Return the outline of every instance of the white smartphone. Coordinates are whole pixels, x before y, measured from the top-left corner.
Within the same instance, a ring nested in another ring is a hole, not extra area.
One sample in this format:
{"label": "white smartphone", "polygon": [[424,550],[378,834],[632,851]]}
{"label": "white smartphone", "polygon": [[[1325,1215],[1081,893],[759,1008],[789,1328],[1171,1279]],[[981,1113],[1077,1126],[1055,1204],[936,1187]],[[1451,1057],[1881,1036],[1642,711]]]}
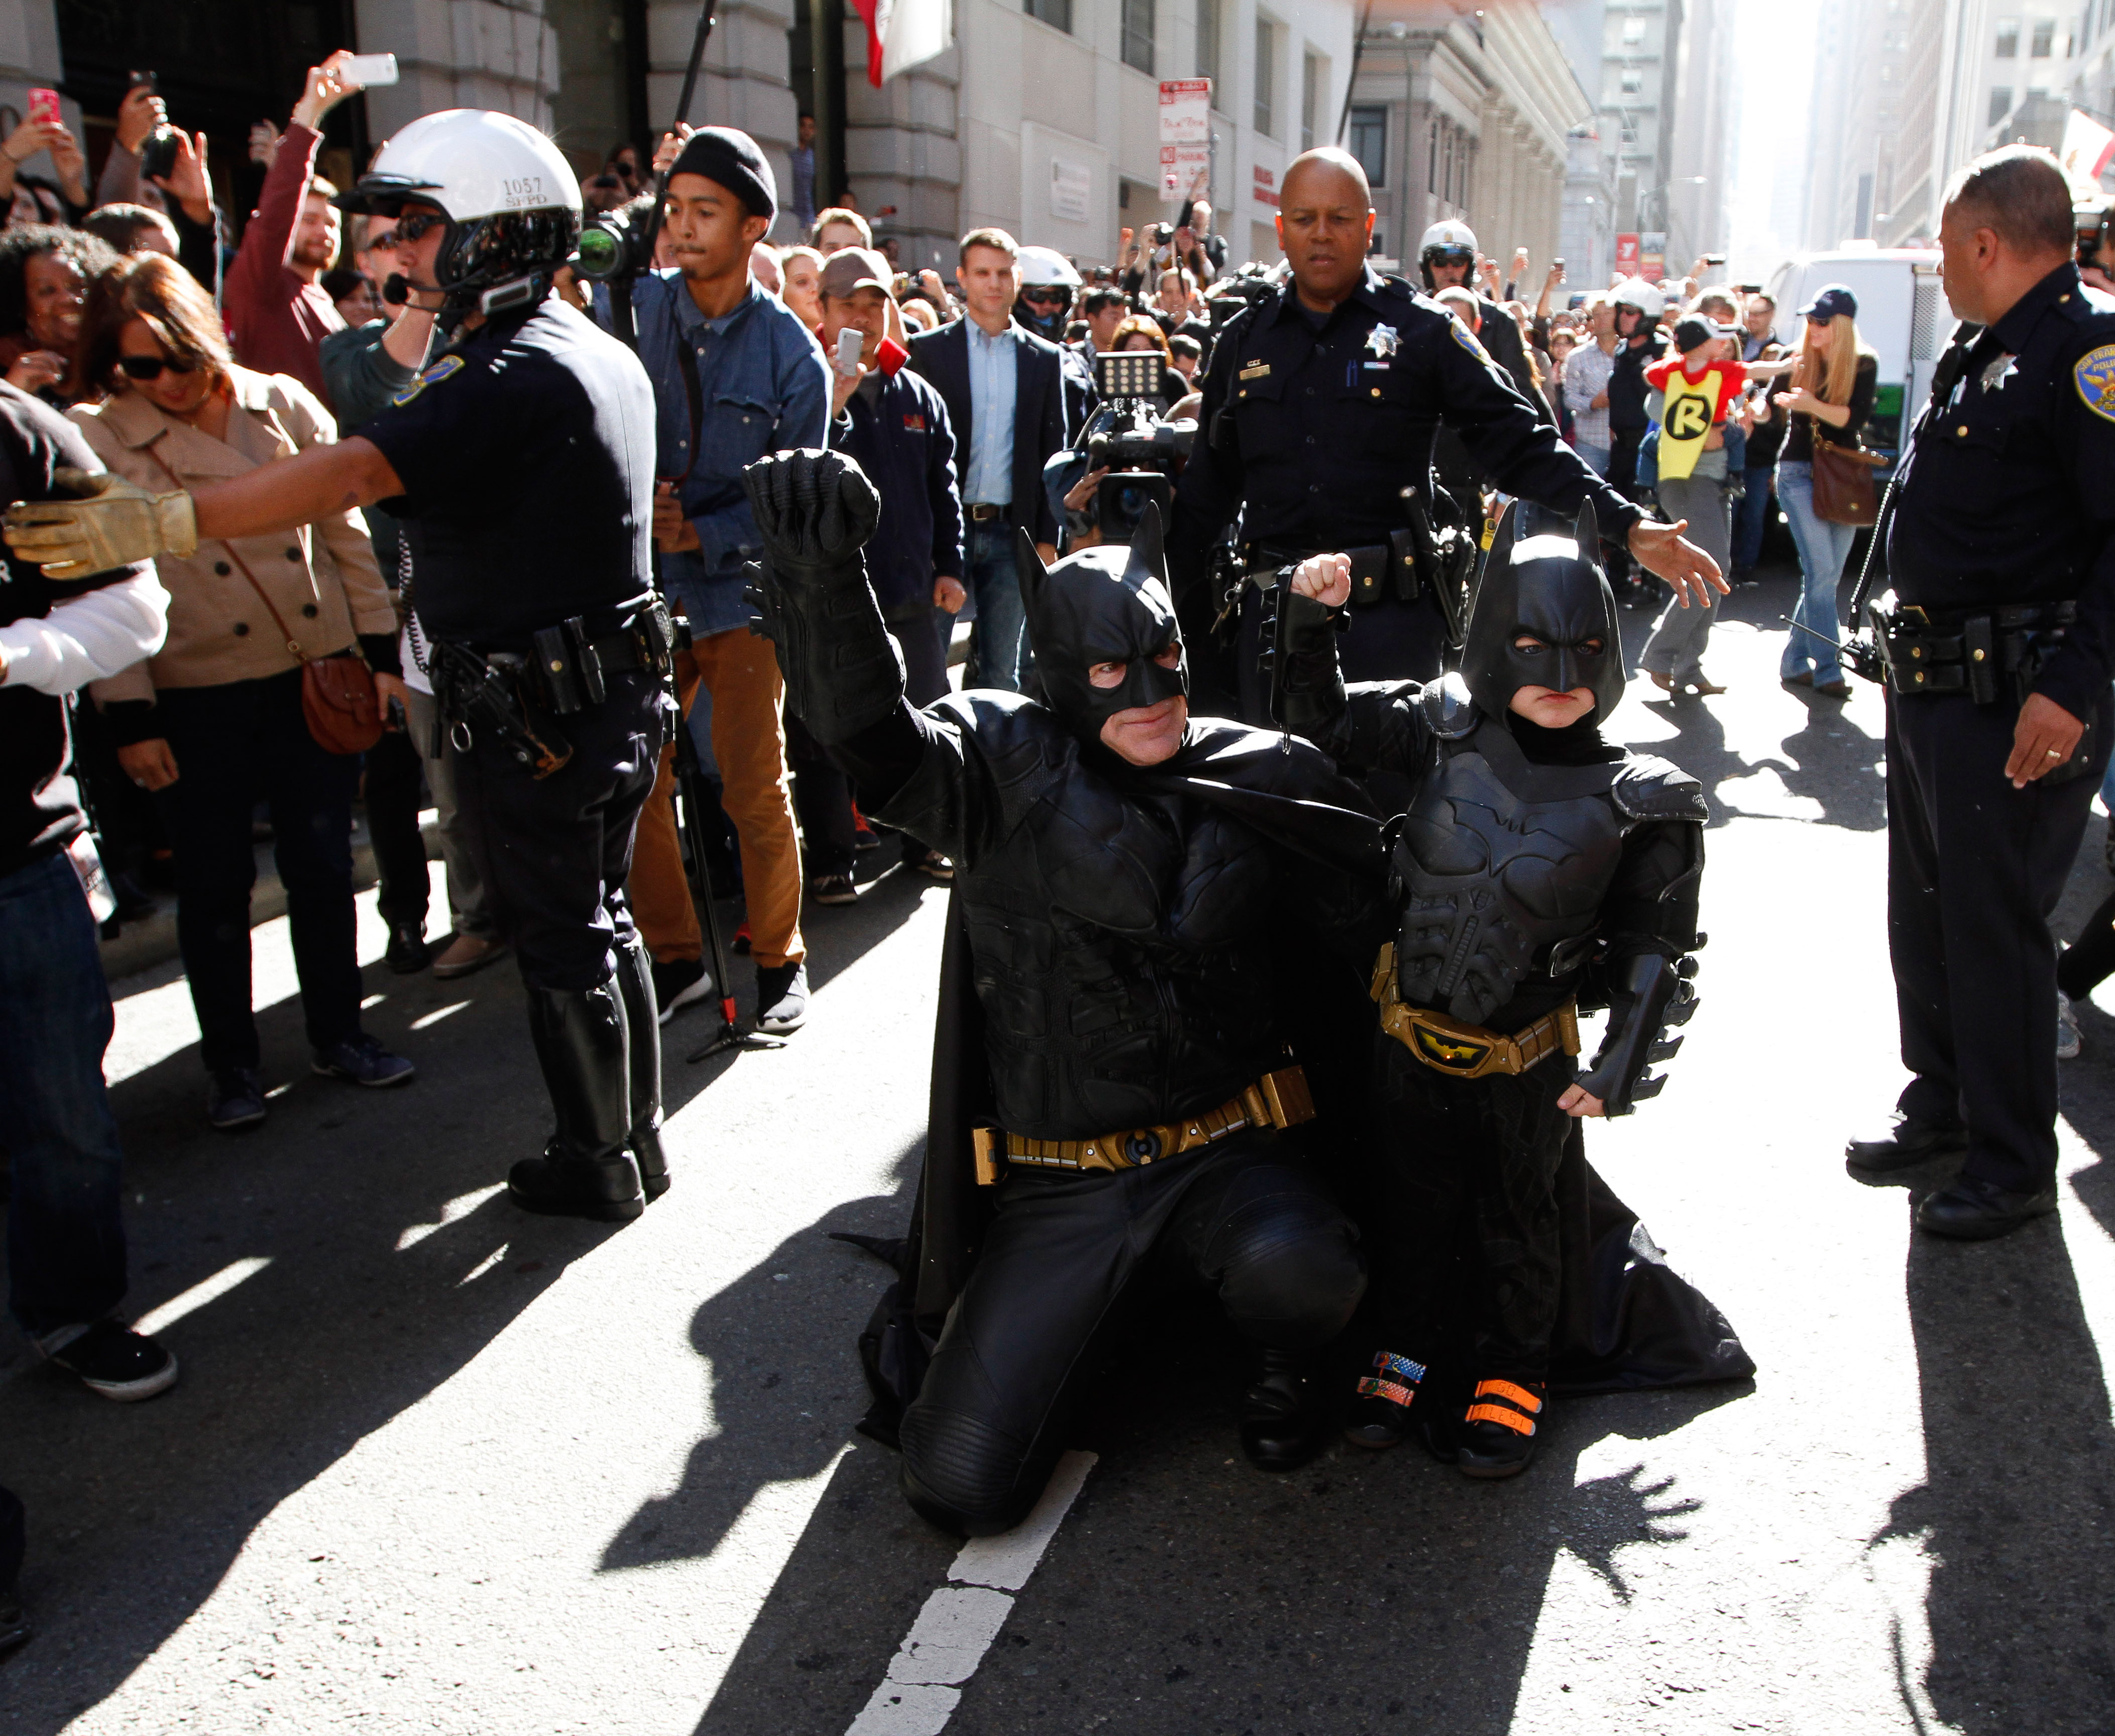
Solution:
{"label": "white smartphone", "polygon": [[847,327],[840,333],[836,347],[835,367],[840,375],[851,379],[857,374],[865,342],[865,334],[856,328]]}
{"label": "white smartphone", "polygon": [[363,89],[396,85],[399,78],[397,58],[393,53],[353,54],[343,65],[342,73],[346,81]]}

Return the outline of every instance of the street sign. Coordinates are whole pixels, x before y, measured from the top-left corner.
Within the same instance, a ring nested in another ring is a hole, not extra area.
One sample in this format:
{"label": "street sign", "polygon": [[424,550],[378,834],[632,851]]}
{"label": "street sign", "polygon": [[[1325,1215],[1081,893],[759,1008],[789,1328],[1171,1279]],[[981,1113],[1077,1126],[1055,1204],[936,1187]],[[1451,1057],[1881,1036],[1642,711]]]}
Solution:
{"label": "street sign", "polygon": [[1617,275],[1625,279],[1638,275],[1641,237],[1636,233],[1619,233],[1615,237],[1614,265]]}
{"label": "street sign", "polygon": [[1160,80],[1158,111],[1162,192],[1170,199],[1195,197],[1209,181],[1210,169],[1210,104],[1212,81],[1205,78]]}

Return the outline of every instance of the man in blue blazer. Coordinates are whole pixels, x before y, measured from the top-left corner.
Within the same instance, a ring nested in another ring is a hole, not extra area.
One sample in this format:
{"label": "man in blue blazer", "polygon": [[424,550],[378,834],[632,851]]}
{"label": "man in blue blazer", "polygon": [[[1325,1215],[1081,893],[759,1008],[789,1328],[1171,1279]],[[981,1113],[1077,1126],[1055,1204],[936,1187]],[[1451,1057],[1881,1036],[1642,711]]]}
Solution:
{"label": "man in blue blazer", "polygon": [[1048,565],[1056,561],[1057,526],[1041,484],[1044,463],[1068,443],[1059,348],[1016,324],[1011,312],[1021,284],[1017,244],[1002,229],[980,227],[963,237],[956,276],[966,302],[967,317],[912,340],[911,365],[932,383],[945,402],[956,438],[955,467],[966,526],[966,567],[976,612],[976,643],[969,685],[1021,691],[1025,656],[1025,615],[1015,564],[1016,527],[1027,530]]}

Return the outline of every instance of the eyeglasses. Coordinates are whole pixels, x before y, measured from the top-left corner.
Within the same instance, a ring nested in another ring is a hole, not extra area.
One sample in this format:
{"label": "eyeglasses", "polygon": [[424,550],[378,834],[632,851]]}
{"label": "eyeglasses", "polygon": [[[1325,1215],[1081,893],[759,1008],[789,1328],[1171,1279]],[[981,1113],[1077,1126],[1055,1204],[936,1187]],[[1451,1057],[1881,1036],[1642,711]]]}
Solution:
{"label": "eyeglasses", "polygon": [[1426,256],[1432,263],[1450,266],[1473,266],[1475,256],[1473,250],[1462,248],[1434,250]]}
{"label": "eyeglasses", "polygon": [[396,221],[394,233],[397,240],[406,244],[415,244],[432,230],[446,224],[450,219],[443,214],[434,210],[403,213]]}
{"label": "eyeglasses", "polygon": [[364,245],[362,251],[370,251],[384,249],[392,249],[397,246],[398,238],[396,231],[391,230],[369,237]]}
{"label": "eyeglasses", "polygon": [[1023,289],[1021,299],[1032,305],[1062,305],[1070,300],[1068,292],[1062,287],[1035,287]]}
{"label": "eyeglasses", "polygon": [[119,357],[118,366],[129,379],[145,382],[157,379],[165,369],[176,374],[186,374],[195,371],[196,363],[158,357],[133,356]]}

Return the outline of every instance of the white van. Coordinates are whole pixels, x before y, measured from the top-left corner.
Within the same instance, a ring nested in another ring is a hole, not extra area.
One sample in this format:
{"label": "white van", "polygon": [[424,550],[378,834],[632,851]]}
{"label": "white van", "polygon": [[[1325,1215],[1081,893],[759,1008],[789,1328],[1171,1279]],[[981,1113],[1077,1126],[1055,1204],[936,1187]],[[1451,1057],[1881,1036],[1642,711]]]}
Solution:
{"label": "white van", "polygon": [[1955,319],[1941,290],[1938,251],[1922,249],[1880,249],[1869,243],[1825,252],[1798,255],[1778,268],[1765,287],[1778,306],[1775,328],[1781,342],[1797,346],[1803,323],[1797,311],[1827,285],[1837,282],[1850,288],[1859,304],[1856,319],[1860,338],[1879,356],[1878,388],[1874,413],[1862,443],[1875,450],[1897,452],[1927,395],[1935,364],[1952,337]]}

